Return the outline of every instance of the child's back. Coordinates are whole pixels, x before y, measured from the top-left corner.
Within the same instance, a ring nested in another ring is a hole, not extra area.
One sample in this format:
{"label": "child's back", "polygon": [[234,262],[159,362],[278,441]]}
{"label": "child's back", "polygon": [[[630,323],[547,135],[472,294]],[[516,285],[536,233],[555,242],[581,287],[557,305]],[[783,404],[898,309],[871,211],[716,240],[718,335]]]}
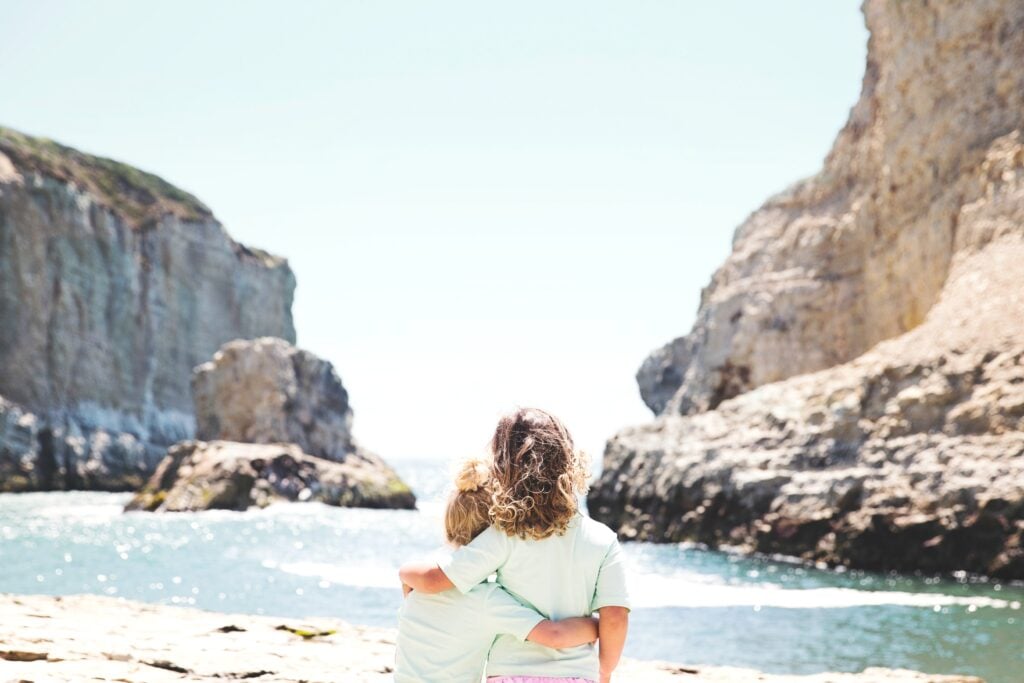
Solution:
{"label": "child's back", "polygon": [[[548,620],[534,609],[522,604],[497,584],[479,582],[463,591],[449,590],[432,594],[416,590],[408,592],[399,614],[395,678],[400,683],[479,683],[490,648],[498,635],[516,643],[530,638],[542,652],[545,648],[566,648],[593,641],[597,636],[597,625],[590,619]],[[449,498],[445,513],[445,535],[450,544],[457,546],[467,543],[487,528],[489,492],[486,488],[487,468],[476,461],[467,461],[456,477],[456,489]]]}
{"label": "child's back", "polygon": [[589,473],[586,457],[576,449],[565,425],[545,410],[522,408],[500,419],[492,439],[487,515],[492,525],[445,560],[433,566],[406,564],[399,572],[404,583],[424,592],[438,592],[454,587],[465,594],[495,571],[501,584],[514,596],[549,617],[584,617],[600,609],[599,653],[591,646],[547,650],[500,636],[494,643],[487,668],[488,676],[509,680],[519,677],[542,677],[563,680],[609,678],[620,660],[627,632],[629,605],[621,550],[612,530],[579,514],[579,496],[586,492]]}
{"label": "child's back", "polygon": [[396,683],[421,683],[425,681],[444,681],[478,683],[482,676],[487,655],[496,636],[501,634],[513,641],[523,641],[545,617],[519,603],[499,586],[492,583],[483,583],[463,594],[453,589],[432,595],[414,591],[407,596],[400,610],[395,675]]}
{"label": "child's back", "polygon": [[[552,620],[587,615],[605,606],[628,606],[622,554],[614,532],[604,525],[578,514],[572,520],[564,533],[537,540],[512,537],[493,527],[488,528],[472,542],[441,563],[441,568],[458,590],[469,591],[496,570],[500,584],[514,596]],[[491,649],[487,672],[489,676],[537,676],[591,678],[598,669],[597,654],[592,644],[560,650],[546,648],[508,636],[499,636]]]}

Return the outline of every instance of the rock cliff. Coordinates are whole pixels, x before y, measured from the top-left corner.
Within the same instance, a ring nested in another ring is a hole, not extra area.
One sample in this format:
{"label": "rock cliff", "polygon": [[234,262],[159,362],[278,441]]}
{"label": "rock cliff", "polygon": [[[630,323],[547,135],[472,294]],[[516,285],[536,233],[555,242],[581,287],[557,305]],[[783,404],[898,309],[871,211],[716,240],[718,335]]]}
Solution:
{"label": "rock cliff", "polygon": [[737,229],[731,254],[706,287],[693,331],[651,354],[638,374],[642,397],[659,416],[654,423],[625,430],[608,441],[603,474],[590,496],[591,513],[632,537],[656,540],[694,540],[871,569],[964,570],[1024,579],[1024,260],[1024,5],[1008,0],[924,3],[868,0],[862,6],[871,35],[862,93],[819,173],[771,199]]}
{"label": "rock cliff", "polygon": [[0,490],[93,488],[122,490],[141,486],[170,443],[193,436],[195,425],[189,385],[191,370],[230,339],[271,335],[295,341],[291,310],[295,279],[285,260],[234,242],[202,202],[156,177],[126,165],[0,128],[0,393],[6,400],[0,401]]}

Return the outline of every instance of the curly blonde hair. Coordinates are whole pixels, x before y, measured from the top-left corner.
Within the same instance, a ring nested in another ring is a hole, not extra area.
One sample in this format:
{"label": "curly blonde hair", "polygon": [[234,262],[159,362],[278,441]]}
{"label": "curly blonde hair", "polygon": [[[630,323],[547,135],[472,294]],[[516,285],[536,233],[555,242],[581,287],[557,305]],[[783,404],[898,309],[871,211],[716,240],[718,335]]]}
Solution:
{"label": "curly blonde hair", "polygon": [[537,408],[521,408],[500,419],[491,442],[492,457],[490,484],[491,494],[490,516],[493,524],[508,535],[528,539],[543,539],[555,534],[562,534],[578,510],[578,497],[588,492],[589,462],[585,454],[575,448],[572,438],[563,423],[551,414]]}
{"label": "curly blonde hair", "polygon": [[490,525],[489,511],[491,494],[488,486],[490,475],[488,463],[478,459],[471,459],[462,463],[455,475],[455,488],[449,496],[444,517],[445,534],[449,543],[460,546],[467,544]]}

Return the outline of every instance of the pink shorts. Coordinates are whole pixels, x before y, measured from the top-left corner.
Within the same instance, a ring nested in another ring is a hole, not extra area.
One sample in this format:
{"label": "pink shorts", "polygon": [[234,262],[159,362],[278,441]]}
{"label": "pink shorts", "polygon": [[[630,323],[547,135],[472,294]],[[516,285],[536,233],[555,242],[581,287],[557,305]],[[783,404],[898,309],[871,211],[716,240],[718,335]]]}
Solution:
{"label": "pink shorts", "polygon": [[518,676],[497,676],[497,677],[487,677],[487,683],[596,683],[589,679],[580,678],[552,677]]}

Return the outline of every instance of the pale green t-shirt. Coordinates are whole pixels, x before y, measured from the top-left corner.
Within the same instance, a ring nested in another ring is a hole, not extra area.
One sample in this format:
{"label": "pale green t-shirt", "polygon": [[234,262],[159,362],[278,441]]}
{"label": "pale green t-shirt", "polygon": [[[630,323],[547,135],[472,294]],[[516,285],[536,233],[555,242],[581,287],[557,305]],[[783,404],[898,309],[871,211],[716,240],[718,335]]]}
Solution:
{"label": "pale green t-shirt", "polygon": [[[551,536],[541,540],[526,540],[509,536],[492,526],[450,556],[441,559],[439,566],[460,592],[467,593],[493,573],[497,572],[498,582],[515,598],[552,620],[590,615],[601,607],[613,606],[630,607],[625,577],[624,558],[615,533],[606,526],[578,513],[564,534]],[[487,669],[487,676],[528,676],[598,678],[599,666],[596,648],[592,644],[558,650],[547,648],[503,634],[496,639],[490,653]]]}
{"label": "pale green t-shirt", "polygon": [[396,683],[480,683],[488,653],[496,637],[501,634],[515,642],[524,641],[529,634],[545,618],[534,610],[521,604],[495,583],[480,583],[464,594],[454,589],[435,594],[426,594],[414,591],[405,598],[399,612],[395,674]]}

